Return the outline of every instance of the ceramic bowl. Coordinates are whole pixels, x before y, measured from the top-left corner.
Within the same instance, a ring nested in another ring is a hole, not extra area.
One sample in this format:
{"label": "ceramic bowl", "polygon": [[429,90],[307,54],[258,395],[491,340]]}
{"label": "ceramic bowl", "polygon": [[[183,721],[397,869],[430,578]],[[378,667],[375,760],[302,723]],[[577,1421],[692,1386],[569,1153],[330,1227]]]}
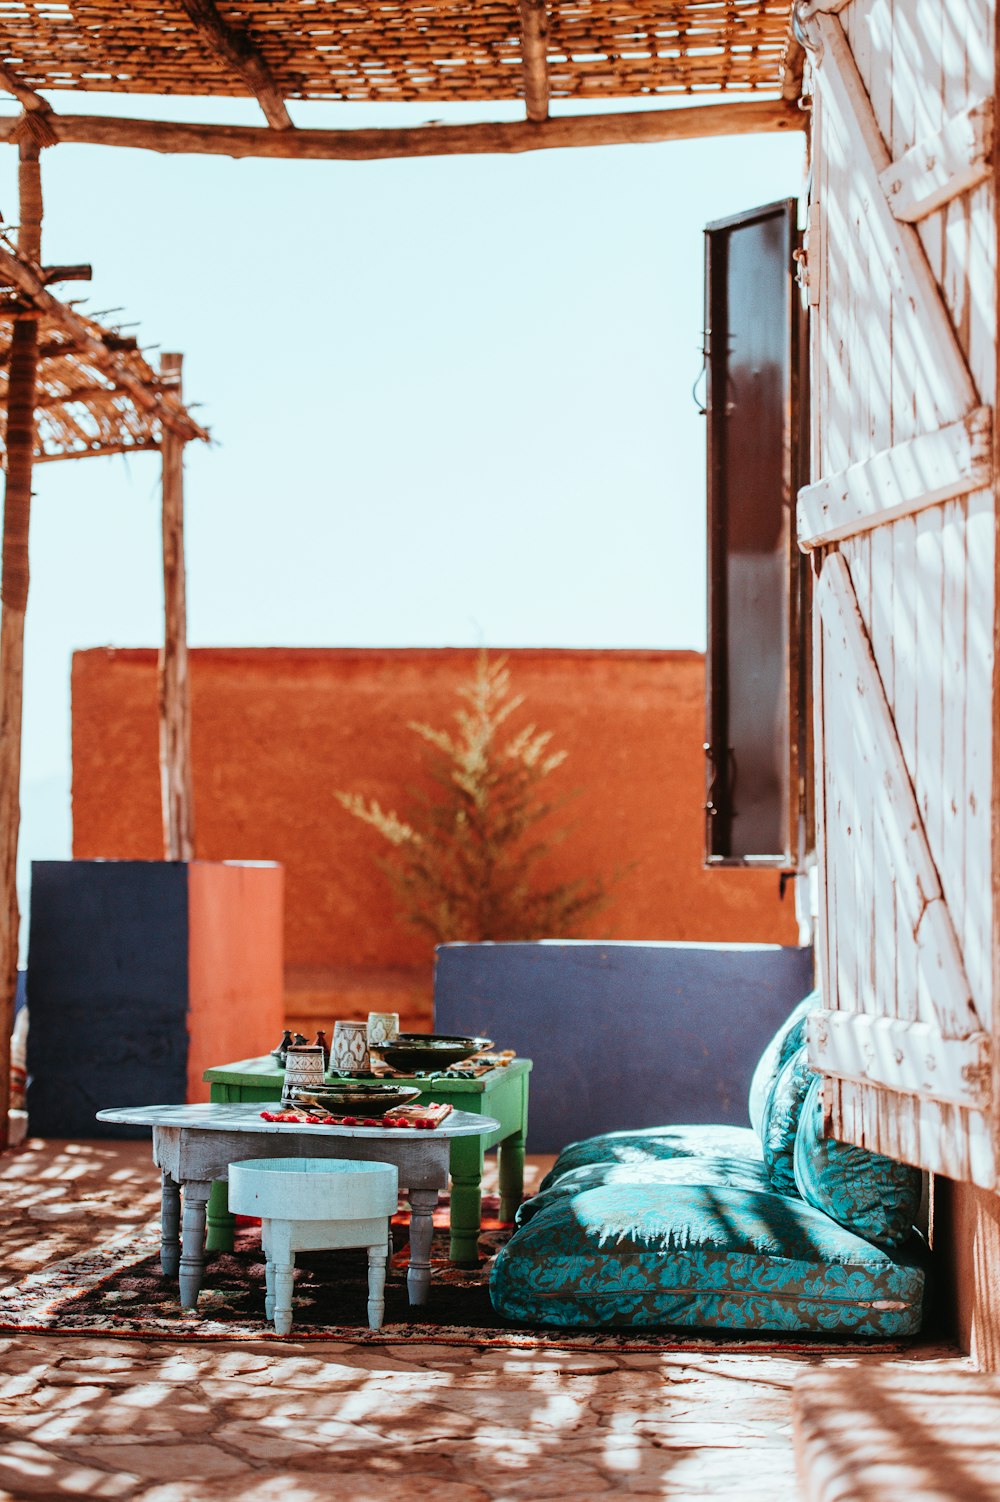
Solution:
{"label": "ceramic bowl", "polygon": [[481,1048],[481,1040],[476,1038],[427,1034],[400,1034],[389,1042],[372,1045],[371,1051],[379,1057],[391,1068],[403,1073],[440,1070],[469,1057]]}
{"label": "ceramic bowl", "polygon": [[333,1115],[352,1115],[362,1117],[379,1117],[392,1108],[406,1105],[416,1100],[421,1093],[419,1089],[393,1085],[383,1081],[375,1081],[370,1084],[355,1082],[341,1086],[339,1082],[312,1089],[304,1089],[293,1092],[291,1104],[300,1105],[314,1104]]}

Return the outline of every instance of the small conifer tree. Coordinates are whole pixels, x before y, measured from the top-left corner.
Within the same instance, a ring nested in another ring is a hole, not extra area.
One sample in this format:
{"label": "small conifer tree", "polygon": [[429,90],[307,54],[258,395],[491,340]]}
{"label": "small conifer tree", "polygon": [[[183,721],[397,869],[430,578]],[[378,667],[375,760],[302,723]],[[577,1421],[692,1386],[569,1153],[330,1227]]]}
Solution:
{"label": "small conifer tree", "polygon": [[412,805],[404,817],[354,793],[335,793],[345,810],[374,828],[392,848],[389,856],[378,863],[389,881],[404,918],[435,941],[527,940],[569,936],[607,900],[600,880],[581,880],[545,886],[536,881],[537,860],[568,831],[564,828],[539,828],[566,800],[548,797],[547,778],[564,762],[567,752],[550,750],[551,734],[529,725],[517,731],[505,728],[524,698],[513,694],[506,659],[492,661],[482,652],[472,682],[458,690],[462,703],[453,716],[457,730],[441,730],[417,721],[409,726],[424,744],[423,766],[433,793],[411,793]]}

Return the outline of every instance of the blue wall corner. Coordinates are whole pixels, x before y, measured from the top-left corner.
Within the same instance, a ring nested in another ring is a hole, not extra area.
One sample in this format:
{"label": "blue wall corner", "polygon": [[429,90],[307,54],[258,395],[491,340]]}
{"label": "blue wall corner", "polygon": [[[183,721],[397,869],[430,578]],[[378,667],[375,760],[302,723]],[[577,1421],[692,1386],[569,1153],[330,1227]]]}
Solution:
{"label": "blue wall corner", "polygon": [[28,1038],[28,1109],[31,1134],[46,1137],[144,1136],[145,1132],[96,1122],[94,1113],[105,1107],[183,1101],[187,1091],[188,929],[187,867],[182,863],[115,861],[33,862],[27,979],[30,1020]]}

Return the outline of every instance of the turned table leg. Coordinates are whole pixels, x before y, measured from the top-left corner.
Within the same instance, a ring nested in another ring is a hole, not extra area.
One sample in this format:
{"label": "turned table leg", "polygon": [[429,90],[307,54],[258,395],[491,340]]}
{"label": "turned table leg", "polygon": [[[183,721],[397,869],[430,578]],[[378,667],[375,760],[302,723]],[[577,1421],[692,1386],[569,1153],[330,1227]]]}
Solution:
{"label": "turned table leg", "polygon": [[174,1278],[178,1276],[180,1257],[180,1185],[164,1170],[161,1176],[161,1249],[160,1253],[161,1271],[165,1277]]}
{"label": "turned table leg", "polygon": [[512,1134],[501,1142],[498,1149],[498,1171],[500,1198],[499,1216],[501,1221],[512,1222],[523,1198],[524,1161],[525,1157],[525,1137],[522,1130]]}
{"label": "turned table leg", "polygon": [[374,1331],[381,1329],[384,1315],[384,1291],[388,1259],[384,1245],[377,1245],[368,1247],[368,1298],[367,1309],[369,1328]]}
{"label": "turned table leg", "polygon": [[182,1246],[179,1267],[180,1302],[184,1309],[196,1309],[205,1263],[205,1236],[206,1206],[211,1187],[210,1183],[188,1182],[183,1187]]}
{"label": "turned table leg", "polygon": [[478,1266],[481,1214],[481,1182],[484,1158],[483,1138],[476,1136],[453,1139],[451,1147],[451,1161],[450,1258],[454,1264]]}
{"label": "turned table leg", "polygon": [[437,1189],[411,1189],[408,1194],[411,1212],[410,1235],[410,1259],[407,1281],[408,1298],[411,1306],[421,1305],[426,1302],[430,1285],[430,1257],[433,1232],[433,1213],[439,1198]]}

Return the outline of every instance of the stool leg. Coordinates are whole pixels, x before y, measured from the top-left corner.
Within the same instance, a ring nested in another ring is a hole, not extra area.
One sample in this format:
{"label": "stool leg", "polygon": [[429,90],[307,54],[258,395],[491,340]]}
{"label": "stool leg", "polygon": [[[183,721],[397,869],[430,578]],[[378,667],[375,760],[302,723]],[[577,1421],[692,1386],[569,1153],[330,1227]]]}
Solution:
{"label": "stool leg", "polygon": [[265,1305],[265,1315],[268,1320],[273,1319],[275,1304],[275,1280],[274,1265],[272,1261],[267,1260],[265,1270],[265,1282],[266,1286]]}
{"label": "stool leg", "polygon": [[374,1331],[381,1329],[384,1315],[384,1289],[386,1277],[387,1257],[384,1246],[375,1245],[368,1248],[368,1299],[367,1308],[369,1328]]}
{"label": "stool leg", "polygon": [[294,1280],[294,1253],[288,1253],[289,1261],[272,1264],[274,1293],[273,1304],[273,1318],[275,1331],[279,1335],[289,1335],[292,1325],[292,1303]]}

